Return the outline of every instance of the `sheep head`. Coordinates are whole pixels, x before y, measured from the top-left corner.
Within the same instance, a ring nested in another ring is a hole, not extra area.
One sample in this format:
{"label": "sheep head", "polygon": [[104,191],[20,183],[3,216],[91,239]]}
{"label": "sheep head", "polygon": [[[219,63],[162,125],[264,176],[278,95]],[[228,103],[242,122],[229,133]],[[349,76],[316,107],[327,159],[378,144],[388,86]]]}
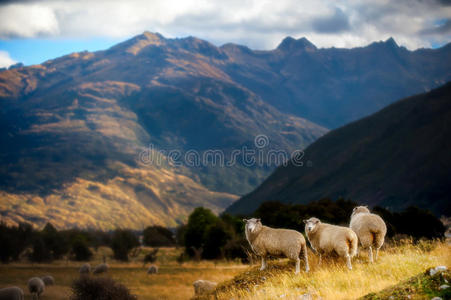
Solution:
{"label": "sheep head", "polygon": [[305,232],[308,233],[313,232],[321,222],[318,218],[314,217],[312,217],[303,221],[305,224]]}

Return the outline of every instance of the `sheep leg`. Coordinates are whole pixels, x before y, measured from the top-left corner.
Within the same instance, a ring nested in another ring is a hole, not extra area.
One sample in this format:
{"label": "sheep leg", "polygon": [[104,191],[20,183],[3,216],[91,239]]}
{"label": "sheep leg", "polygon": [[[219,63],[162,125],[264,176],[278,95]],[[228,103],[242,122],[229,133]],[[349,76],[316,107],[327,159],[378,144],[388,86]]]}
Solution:
{"label": "sheep leg", "polygon": [[309,272],[309,268],[308,257],[307,247],[305,245],[304,247],[304,251],[303,249],[304,253],[305,269],[306,272]]}
{"label": "sheep leg", "polygon": [[322,261],[322,258],[321,253],[318,252],[319,258],[318,266],[320,266]]}
{"label": "sheep leg", "polygon": [[298,258],[300,257],[296,258],[296,265],[295,274],[299,274],[300,272],[300,258]]}
{"label": "sheep leg", "polygon": [[376,248],[375,253],[375,261],[377,261],[378,257],[379,248]]}
{"label": "sheep leg", "polygon": [[373,257],[372,248],[373,247],[369,246],[369,259],[370,263],[373,263]]}
{"label": "sheep leg", "polygon": [[266,257],[262,256],[261,261],[261,266],[260,270],[264,270],[266,267],[266,263],[265,258]]}
{"label": "sheep leg", "polygon": [[349,270],[352,270],[351,258],[349,254],[346,254],[346,263]]}

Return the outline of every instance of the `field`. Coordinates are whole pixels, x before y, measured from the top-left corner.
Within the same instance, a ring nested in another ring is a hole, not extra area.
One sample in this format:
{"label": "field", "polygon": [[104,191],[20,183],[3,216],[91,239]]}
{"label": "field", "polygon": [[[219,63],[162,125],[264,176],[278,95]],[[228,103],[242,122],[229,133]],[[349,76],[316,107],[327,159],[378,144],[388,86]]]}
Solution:
{"label": "field", "polygon": [[[358,258],[354,259],[352,271],[347,270],[340,259],[325,259],[319,268],[316,257],[310,252],[310,265],[312,270],[308,275],[303,272],[295,277],[293,273],[293,265],[284,260],[270,263],[268,269],[262,272],[258,271],[258,266],[251,267],[235,262],[190,262],[179,264],[175,259],[182,249],[161,248],[158,257],[159,275],[148,275],[140,260],[147,249],[127,263],[109,262],[111,269],[108,275],[129,287],[134,294],[138,295],[138,299],[190,299],[193,295],[192,283],[198,279],[206,279],[221,283],[216,293],[218,299],[300,299],[299,296],[309,292],[314,298],[331,299],[355,299],[372,292],[377,292],[418,274],[430,267],[441,265],[451,266],[451,245],[441,242],[425,242],[415,245],[408,241],[385,247],[380,256],[380,260],[374,265],[367,264],[367,253],[362,252]],[[52,274],[55,278],[57,286],[49,287],[41,299],[67,299],[70,294],[70,284],[78,275],[78,267],[80,263],[60,261],[50,264],[41,264],[17,263],[0,266],[0,287],[17,285],[25,289],[27,278],[38,275]],[[100,263],[103,255],[109,255],[109,249],[100,248],[91,264]],[[413,295],[415,299],[422,299],[421,295]],[[26,300],[31,298],[26,291]]]}

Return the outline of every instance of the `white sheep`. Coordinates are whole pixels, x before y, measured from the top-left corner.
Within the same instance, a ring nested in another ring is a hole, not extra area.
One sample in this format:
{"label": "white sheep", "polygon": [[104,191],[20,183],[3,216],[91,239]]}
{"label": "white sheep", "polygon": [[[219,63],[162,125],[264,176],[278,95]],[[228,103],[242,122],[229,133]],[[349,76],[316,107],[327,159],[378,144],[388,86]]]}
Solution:
{"label": "white sheep", "polygon": [[91,271],[91,265],[88,263],[86,263],[82,265],[79,270],[79,273],[83,275],[84,274],[89,274]]}
{"label": "white sheep", "polygon": [[304,220],[305,226],[305,231],[311,246],[314,251],[319,254],[319,264],[321,264],[321,258],[322,254],[328,254],[334,252],[345,259],[346,259],[347,268],[352,269],[351,258],[355,256],[357,252],[358,242],[357,235],[350,228],[323,223],[317,218],[313,217],[307,220]]}
{"label": "white sheep", "polygon": [[195,294],[195,295],[199,296],[201,295],[210,293],[214,291],[217,285],[217,283],[211,281],[203,280],[198,280],[193,283]]}
{"label": "white sheep", "polygon": [[94,274],[99,274],[108,272],[109,268],[109,265],[105,263],[102,263],[98,265],[94,268],[93,273]]}
{"label": "white sheep", "polygon": [[27,285],[28,287],[29,292],[32,294],[33,300],[35,300],[39,299],[40,295],[45,292],[45,284],[41,278],[38,277],[34,277],[29,280]]}
{"label": "white sheep", "polygon": [[13,287],[9,287],[0,289],[0,300],[23,300],[24,298],[24,293],[22,289],[18,287],[14,286]]}
{"label": "white sheep", "polygon": [[300,273],[300,254],[303,253],[305,262],[305,271],[308,272],[309,270],[308,258],[306,242],[304,236],[300,233],[294,230],[286,229],[277,229],[263,226],[260,219],[253,218],[248,220],[244,219],[245,225],[245,231],[246,237],[252,249],[256,255],[261,257],[261,266],[260,270],[264,270],[266,267],[266,263],[265,259],[268,255],[275,256],[284,256],[295,261],[296,263],[295,274]]}
{"label": "white sheep", "polygon": [[369,209],[365,206],[359,206],[354,208],[351,216],[350,227],[357,235],[361,245],[364,249],[368,249],[369,253],[369,261],[373,264],[373,245],[376,250],[375,253],[375,260],[377,260],[379,250],[382,246],[384,242],[385,237],[387,230],[386,225],[382,218],[375,214],[370,213]]}
{"label": "white sheep", "polygon": [[148,274],[154,274],[158,273],[158,267],[156,265],[152,265],[148,268],[147,273]]}
{"label": "white sheep", "polygon": [[40,278],[43,280],[43,281],[46,287],[47,286],[54,285],[55,283],[54,277],[50,275],[47,275]]}

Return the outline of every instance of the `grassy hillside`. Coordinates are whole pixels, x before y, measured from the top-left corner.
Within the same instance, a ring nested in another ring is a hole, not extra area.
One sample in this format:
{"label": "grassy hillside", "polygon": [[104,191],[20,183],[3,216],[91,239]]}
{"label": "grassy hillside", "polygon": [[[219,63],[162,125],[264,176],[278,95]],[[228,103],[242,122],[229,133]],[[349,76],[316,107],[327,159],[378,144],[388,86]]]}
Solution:
{"label": "grassy hillside", "polygon": [[280,167],[254,191],[233,204],[227,211],[233,213],[251,213],[264,201],[279,201],[287,203],[306,203],[323,198],[336,199],[340,197],[351,199],[359,203],[382,206],[392,210],[399,210],[411,205],[416,205],[430,210],[439,215],[450,215],[449,196],[451,192],[451,158],[449,154],[451,147],[451,82],[430,92],[401,100],[370,116],[330,132],[308,147],[302,159],[303,166],[292,162],[286,167]]}
{"label": "grassy hillside", "polygon": [[[442,265],[451,266],[451,247],[444,243],[426,243],[415,245],[408,242],[397,245],[387,246],[381,253],[379,261],[373,265],[369,264],[366,253],[361,252],[360,257],[353,260],[353,270],[346,269],[344,262],[338,259],[329,259],[323,262],[321,266],[317,266],[317,259],[312,253],[309,257],[312,269],[310,273],[301,272],[298,276],[293,275],[294,265],[286,262],[279,262],[271,263],[266,271],[259,271],[259,266],[249,269],[232,279],[221,284],[215,292],[217,299],[296,299],[305,294],[311,295],[313,299],[356,299],[372,292],[376,293],[381,290],[396,284],[422,272],[431,267]],[[412,299],[424,299],[420,297]]]}

